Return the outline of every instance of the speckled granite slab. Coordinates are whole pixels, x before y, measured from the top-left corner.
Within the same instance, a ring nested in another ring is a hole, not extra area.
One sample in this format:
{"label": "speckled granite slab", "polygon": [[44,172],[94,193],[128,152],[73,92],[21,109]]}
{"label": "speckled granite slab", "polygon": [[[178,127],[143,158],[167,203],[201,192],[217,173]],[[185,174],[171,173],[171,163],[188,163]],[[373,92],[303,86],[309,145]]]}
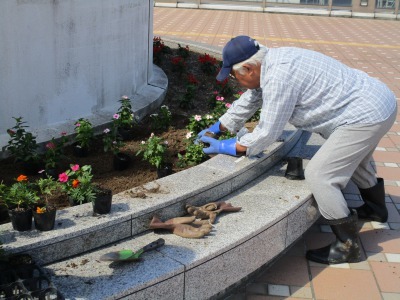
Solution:
{"label": "speckled granite slab", "polygon": [[[291,181],[284,178],[285,165],[278,164],[268,172],[238,191],[220,199],[243,208],[240,212],[226,213],[219,215],[211,233],[202,239],[187,239],[168,233],[159,233],[149,232],[120,243],[68,260],[46,266],[52,279],[63,295],[69,299],[117,299],[130,296],[134,299],[149,295],[148,289],[156,289],[158,297],[149,299],[207,299],[216,295],[273,259],[299,237],[319,216],[313,199],[303,181]],[[166,244],[155,252],[143,254],[143,262],[120,264],[100,262],[99,257],[105,253],[123,249],[136,249],[160,237],[165,238]],[[171,289],[172,285],[176,294],[171,298]]]}
{"label": "speckled granite slab", "polygon": [[55,230],[44,232],[34,230],[23,232],[12,231],[11,223],[0,225],[0,238],[6,251],[17,253],[29,252],[39,264],[46,264],[73,256],[142,233],[147,229],[152,216],[156,214],[165,219],[185,215],[185,204],[201,205],[220,198],[241,187],[257,177],[287,154],[301,136],[301,132],[288,125],[279,141],[270,146],[260,157],[251,159],[244,157],[240,158],[218,155],[202,164],[147,184],[143,186],[114,195],[111,214],[100,216],[92,216],[92,204],[86,204],[57,211]]}

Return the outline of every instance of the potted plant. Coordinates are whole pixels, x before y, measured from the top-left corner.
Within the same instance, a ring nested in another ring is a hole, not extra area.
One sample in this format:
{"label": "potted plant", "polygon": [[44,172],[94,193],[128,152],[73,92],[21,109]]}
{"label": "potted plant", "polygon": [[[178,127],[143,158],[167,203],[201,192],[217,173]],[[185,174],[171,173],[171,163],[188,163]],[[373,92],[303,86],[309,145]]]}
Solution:
{"label": "potted plant", "polygon": [[[71,164],[69,169],[59,175],[58,181],[61,183],[62,190],[68,195],[71,206],[91,202],[95,213],[100,213],[102,214],[109,213],[111,209],[112,195],[111,191],[97,186],[92,183],[92,167],[89,165],[85,165],[81,167],[77,164]],[[101,204],[104,204],[104,209],[99,212],[95,209]],[[106,195],[106,197],[102,196]]]}
{"label": "potted plant", "polygon": [[24,170],[25,174],[32,175],[36,174],[41,168],[39,156],[37,152],[38,144],[37,146],[36,137],[32,133],[27,131],[28,126],[24,125],[27,123],[22,121],[22,117],[12,117],[17,122],[15,126],[7,130],[10,137],[6,150],[10,151],[14,157],[16,162],[21,163]]}
{"label": "potted plant", "polygon": [[53,178],[57,178],[58,170],[60,166],[61,161],[67,157],[64,154],[64,149],[65,145],[68,141],[68,139],[65,132],[62,132],[60,139],[56,140],[53,136],[52,140],[45,144],[45,151],[43,155],[43,158],[45,166],[45,173],[53,177]]}
{"label": "potted plant", "polygon": [[142,141],[140,146],[140,150],[135,155],[142,155],[143,160],[148,161],[149,163],[157,168],[157,172],[158,178],[164,177],[172,174],[172,165],[166,162],[166,153],[168,142],[163,140],[152,133],[147,141]]}
{"label": "potted plant", "polygon": [[111,128],[104,129],[103,134],[103,146],[104,152],[109,152],[110,150],[113,154],[113,166],[114,170],[121,171],[128,168],[131,160],[128,154],[121,152],[120,148],[124,146],[124,144],[120,137],[117,133],[116,127],[112,124]]}
{"label": "potted plant", "polygon": [[134,135],[133,131],[134,119],[134,115],[132,107],[131,102],[128,96],[122,96],[119,101],[121,104],[117,112],[113,116],[113,123],[116,129],[122,140],[129,140],[133,139]]}
{"label": "potted plant", "polygon": [[191,131],[186,134],[186,145],[187,143],[186,150],[182,153],[178,153],[178,166],[180,167],[193,166],[198,164],[206,160],[208,156],[204,153],[203,148],[205,147],[204,143],[197,141],[196,142],[197,134],[195,135]]}
{"label": "potted plant", "polygon": [[21,175],[16,178],[16,182],[10,186],[7,186],[1,182],[0,187],[0,195],[4,202],[7,206],[10,218],[12,223],[13,229],[20,231],[30,230],[32,226],[32,206],[36,203],[39,198],[34,184],[28,181],[28,177],[24,175]]}
{"label": "potted plant", "polygon": [[87,156],[89,151],[90,145],[93,139],[94,139],[94,135],[93,128],[91,122],[87,119],[83,118],[79,118],[77,122],[75,122],[75,128],[74,128],[76,135],[75,137],[74,154],[75,155],[79,157],[83,157]]}
{"label": "potted plant", "polygon": [[59,182],[52,177],[48,176],[47,178],[41,178],[36,181],[36,184],[38,191],[39,200],[35,203],[33,213],[35,228],[41,231],[45,231],[52,230],[54,227],[56,215],[56,207],[49,203],[50,197],[59,196],[60,189],[61,187]]}
{"label": "potted plant", "polygon": [[151,126],[153,130],[163,130],[168,129],[171,123],[172,119],[172,115],[167,105],[162,105],[160,108],[158,113],[151,114],[150,116],[151,122]]}

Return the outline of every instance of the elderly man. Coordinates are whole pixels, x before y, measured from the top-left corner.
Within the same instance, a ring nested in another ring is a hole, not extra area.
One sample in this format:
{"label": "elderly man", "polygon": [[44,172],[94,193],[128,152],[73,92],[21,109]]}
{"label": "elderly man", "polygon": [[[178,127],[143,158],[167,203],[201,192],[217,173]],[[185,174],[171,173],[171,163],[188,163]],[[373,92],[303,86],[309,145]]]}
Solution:
{"label": "elderly man", "polygon": [[[330,264],[360,261],[360,253],[358,241],[357,218],[386,222],[388,214],[385,202],[384,179],[377,178],[374,170],[370,163],[373,152],[381,138],[391,127],[396,117],[397,107],[395,96],[383,83],[361,71],[350,68],[334,59],[317,52],[293,47],[273,48],[269,49],[260,45],[253,39],[247,36],[238,36],[229,41],[223,49],[223,65],[216,79],[222,81],[229,76],[234,77],[240,85],[248,89],[215,124],[199,133],[199,139],[211,146],[202,150],[207,154],[218,153],[233,155],[244,154],[250,156],[259,154],[279,137],[287,122],[302,130],[318,133],[327,139],[306,167],[305,178],[317,202],[320,212],[330,225],[337,240],[323,248],[307,251],[307,259],[321,263]],[[236,133],[259,108],[261,108],[260,122],[253,132],[245,134],[239,139],[217,140],[205,135],[206,130],[217,134],[226,130]],[[349,209],[341,191],[351,179],[357,185],[364,201],[363,205],[356,209]]]}

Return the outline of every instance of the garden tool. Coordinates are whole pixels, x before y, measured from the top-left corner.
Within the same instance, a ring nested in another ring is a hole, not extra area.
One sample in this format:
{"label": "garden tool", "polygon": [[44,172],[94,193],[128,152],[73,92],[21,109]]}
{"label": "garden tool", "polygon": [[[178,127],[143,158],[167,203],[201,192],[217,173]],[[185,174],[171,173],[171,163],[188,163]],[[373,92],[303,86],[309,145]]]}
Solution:
{"label": "garden tool", "polygon": [[146,252],[157,249],[165,244],[165,240],[161,238],[147,245],[135,252],[131,250],[123,250],[107,253],[101,256],[100,259],[102,261],[136,261],[140,260],[140,256],[145,252]]}
{"label": "garden tool", "polygon": [[209,219],[212,225],[215,221],[217,215],[222,212],[236,212],[241,210],[241,207],[234,207],[229,203],[227,203],[223,201],[224,202],[211,202],[200,207],[198,207],[190,205],[186,205],[187,212],[192,215],[200,219]]}
{"label": "garden tool", "polygon": [[196,216],[173,218],[163,222],[155,215],[149,225],[150,229],[165,229],[170,231],[174,234],[186,238],[201,238],[207,234],[212,230],[212,225],[208,222],[203,222],[195,220]]}

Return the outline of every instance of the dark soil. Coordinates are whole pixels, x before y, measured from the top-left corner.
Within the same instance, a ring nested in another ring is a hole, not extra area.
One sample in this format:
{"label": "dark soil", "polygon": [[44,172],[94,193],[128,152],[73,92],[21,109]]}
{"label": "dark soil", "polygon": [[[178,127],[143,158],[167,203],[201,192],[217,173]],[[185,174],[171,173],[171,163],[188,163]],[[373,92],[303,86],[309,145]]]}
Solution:
{"label": "dark soil", "polygon": [[[138,186],[157,179],[156,169],[136,155],[141,141],[147,140],[152,132],[168,141],[168,151],[169,159],[173,166],[173,173],[183,170],[176,165],[178,158],[176,154],[185,150],[185,137],[188,131],[186,127],[190,116],[195,114],[203,115],[210,111],[208,103],[215,89],[215,75],[206,75],[200,68],[198,61],[199,53],[189,51],[190,55],[186,60],[187,67],[186,71],[194,75],[199,82],[193,101],[193,106],[189,108],[180,107],[178,99],[185,93],[186,87],[184,83],[186,79],[186,73],[172,71],[171,58],[177,55],[177,50],[172,48],[172,53],[164,55],[159,65],[167,75],[169,81],[167,94],[163,104],[168,106],[173,116],[172,124],[168,130],[160,131],[152,131],[149,119],[145,119],[135,126],[135,139],[127,141],[122,151],[130,155],[132,161],[128,169],[116,172],[113,168],[113,157],[111,153],[104,153],[101,140],[97,140],[91,148],[90,153],[87,157],[77,157],[73,155],[72,147],[67,147],[65,153],[68,158],[64,163],[64,168],[61,172],[67,169],[70,164],[91,165],[94,176],[94,182],[112,190],[113,194]],[[24,172],[19,164],[14,164],[13,158],[10,158],[0,161],[0,181],[9,184],[15,182],[15,178]],[[55,203],[58,208],[69,206],[68,201],[64,199]],[[233,91],[239,91],[234,82],[230,82]],[[28,178],[32,180],[41,175],[35,175]]]}

